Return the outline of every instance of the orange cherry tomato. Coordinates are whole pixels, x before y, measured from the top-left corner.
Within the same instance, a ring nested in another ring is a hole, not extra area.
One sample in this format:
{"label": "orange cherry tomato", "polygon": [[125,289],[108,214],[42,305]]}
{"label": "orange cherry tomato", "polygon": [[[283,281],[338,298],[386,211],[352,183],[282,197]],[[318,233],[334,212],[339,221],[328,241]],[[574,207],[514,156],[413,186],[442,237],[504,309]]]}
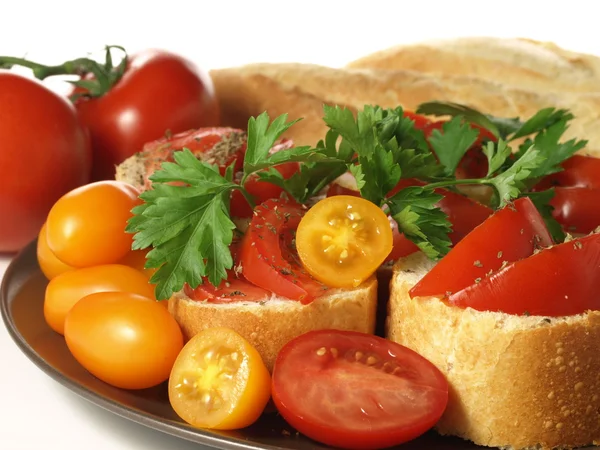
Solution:
{"label": "orange cherry tomato", "polygon": [[47,234],[48,246],[59,259],[74,267],[87,267],[96,265],[116,263],[130,251],[132,243],[132,235],[125,232],[127,221],[132,215],[131,209],[142,201],[138,199],[139,191],[129,184],[116,181],[103,181],[89,184],[73,190],[59,199],[51,209],[47,221]]}
{"label": "orange cherry tomato", "polygon": [[136,294],[121,292],[103,292],[89,295],[80,300],[68,314],[65,323],[65,339],[69,349],[77,361],[93,375],[111,385],[126,389],[143,389],[155,386],[167,380],[174,363],[183,346],[183,336],[179,326],[173,317],[157,302]]}
{"label": "orange cherry tomato", "polygon": [[145,268],[146,256],[149,250],[131,250],[117,263],[124,265],[129,266],[146,274],[149,280],[154,273],[155,273],[157,269],[151,269]]}
{"label": "orange cherry tomato", "polygon": [[354,196],[340,195],[322,199],[309,210],[301,220],[296,233],[296,244],[299,256],[307,271],[318,280],[332,287],[355,287],[371,276],[384,261],[392,249],[393,241],[392,230],[387,216],[378,206],[367,200]]}
{"label": "orange cherry tomato", "polygon": [[100,292],[124,292],[135,293],[153,299],[155,298],[153,288],[148,279],[143,273],[130,267],[116,264],[111,264],[73,270],[57,276],[50,281],[45,291],[44,314],[46,321],[51,328],[60,334],[64,334],[64,324],[67,314],[78,301],[89,294]]}
{"label": "orange cherry tomato", "polygon": [[257,420],[262,413],[270,397],[271,389],[271,377],[258,351],[245,339],[233,330],[226,328],[209,328],[194,336],[185,346],[175,362],[169,380],[169,400],[176,413],[185,421],[195,427],[227,430],[247,427]]}
{"label": "orange cherry tomato", "polygon": [[74,268],[66,264],[57,258],[48,246],[46,235],[46,225],[45,222],[39,233],[37,243],[37,259],[41,270],[48,280],[50,280],[63,273],[74,270]]}

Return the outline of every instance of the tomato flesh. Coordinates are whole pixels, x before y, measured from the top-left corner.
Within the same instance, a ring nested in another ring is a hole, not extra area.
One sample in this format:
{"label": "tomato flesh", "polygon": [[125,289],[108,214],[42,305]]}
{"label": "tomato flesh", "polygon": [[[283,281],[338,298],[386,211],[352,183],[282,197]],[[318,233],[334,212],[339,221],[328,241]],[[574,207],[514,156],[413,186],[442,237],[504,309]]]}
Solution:
{"label": "tomato flesh", "polygon": [[537,249],[552,245],[552,239],[539,212],[529,198],[525,197],[516,200],[512,205],[500,209],[472,231],[444,257],[410,290],[411,297],[424,296],[446,296],[460,291],[468,286],[478,283],[507,264],[530,256]]}
{"label": "tomato flesh", "polygon": [[274,293],[281,297],[308,303],[326,292],[327,287],[313,278],[298,264],[285,258],[283,253],[288,253],[283,247],[284,237],[291,231],[295,231],[305,211],[301,206],[278,199],[271,199],[257,207],[248,229],[243,239],[240,259],[244,278],[253,284]]}
{"label": "tomato flesh", "polygon": [[433,426],[440,419],[448,400],[448,383],[439,370],[427,360],[408,348],[376,336],[355,332],[332,330],[319,330],[304,334],[285,345],[279,354],[274,366],[272,378],[272,392],[275,405],[286,421],[300,432],[311,438],[331,446],[354,449],[381,448],[399,444],[417,437]]}
{"label": "tomato flesh", "polygon": [[545,249],[524,259],[517,261],[491,276],[482,280],[479,284],[470,286],[448,298],[448,303],[462,307],[470,307],[477,310],[501,312],[518,315],[568,316],[582,313],[588,310],[600,310],[600,234],[593,234]]}
{"label": "tomato flesh", "polygon": [[176,413],[185,421],[195,427],[227,430],[247,427],[259,418],[270,397],[270,375],[259,354],[242,336],[229,328],[209,328],[197,334],[186,344],[176,360],[169,378],[169,400]]}
{"label": "tomato flesh", "polygon": [[383,262],[392,249],[392,231],[386,214],[375,204],[356,196],[334,196],[323,199],[310,208],[301,220],[297,230],[296,243],[299,257],[309,273],[327,285],[334,287],[349,288],[358,286],[372,275]]}
{"label": "tomato flesh", "polygon": [[242,278],[238,278],[233,271],[229,271],[227,280],[223,280],[218,287],[213,286],[207,279],[203,279],[203,283],[193,290],[188,284],[184,285],[184,293],[191,299],[199,301],[208,301],[212,303],[227,303],[243,301],[244,302],[255,302],[266,301],[271,297],[271,293],[267,290],[250,283]]}

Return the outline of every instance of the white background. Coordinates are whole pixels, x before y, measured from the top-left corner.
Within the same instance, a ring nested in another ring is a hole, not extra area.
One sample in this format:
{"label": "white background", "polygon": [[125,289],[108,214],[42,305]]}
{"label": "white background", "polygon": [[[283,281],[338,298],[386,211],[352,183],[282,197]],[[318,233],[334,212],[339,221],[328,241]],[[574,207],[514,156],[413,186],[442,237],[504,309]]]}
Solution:
{"label": "white background", "polygon": [[[99,50],[106,44],[120,44],[132,51],[148,47],[160,47],[182,53],[208,69],[261,61],[298,61],[340,66],[364,54],[396,44],[435,38],[466,36],[526,37],[553,41],[566,48],[600,55],[599,23],[593,2],[509,1],[495,2],[473,1],[448,1],[384,2],[357,0],[354,7],[351,2],[301,1],[260,2],[195,1],[135,2],[106,0],[100,1],[5,1],[0,3],[0,54],[15,56],[27,55],[42,62],[55,63]],[[0,327],[0,449],[122,450],[199,449],[196,445],[159,433],[115,416],[80,399],[47,377],[23,356],[10,339],[4,328]],[[0,278],[9,259],[0,257]]]}

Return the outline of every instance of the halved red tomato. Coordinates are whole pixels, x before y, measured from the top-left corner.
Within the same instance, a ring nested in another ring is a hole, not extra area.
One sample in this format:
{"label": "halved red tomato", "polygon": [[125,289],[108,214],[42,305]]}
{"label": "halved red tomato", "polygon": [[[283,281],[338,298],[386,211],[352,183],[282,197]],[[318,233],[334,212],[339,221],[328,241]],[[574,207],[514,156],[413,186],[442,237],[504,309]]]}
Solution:
{"label": "halved red tomato", "polygon": [[566,242],[543,250],[522,260],[517,261],[491,276],[482,280],[479,284],[470,286],[448,297],[449,303],[463,307],[469,307],[483,311],[495,311],[518,315],[569,316],[582,313],[588,310],[600,310],[600,287],[598,283],[600,279],[600,234],[594,234]]}
{"label": "halved red tomato", "polygon": [[600,158],[582,155],[575,155],[562,163],[563,171],[545,177],[535,188],[535,190],[544,190],[554,186],[569,187],[583,187],[600,189]]}
{"label": "halved red tomato", "polygon": [[427,127],[431,122],[431,120],[425,116],[416,113],[411,111],[406,110],[404,111],[403,112],[403,116],[410,119],[414,122],[414,127],[421,130]]}
{"label": "halved red tomato", "polygon": [[282,297],[307,303],[311,302],[315,298],[325,293],[327,287],[309,276],[299,264],[284,257],[290,251],[282,249],[285,238],[291,231],[295,231],[305,211],[302,206],[280,199],[270,199],[257,207],[243,240],[240,257],[243,276],[250,282],[262,288],[270,291]]}
{"label": "halved red tomato", "polygon": [[555,194],[549,204],[555,208],[552,212],[553,217],[569,232],[585,234],[594,231],[600,224],[600,188],[572,187],[558,187],[554,188]]}
{"label": "halved red tomato", "polygon": [[272,376],[272,394],[275,405],[286,421],[300,432],[313,439],[332,446],[351,449],[365,449],[382,448],[403,443],[424,433],[438,421],[445,409],[448,399],[448,384],[444,376],[435,366],[412,350],[391,341],[376,336],[356,332],[332,330],[320,330],[310,332],[295,338],[283,347],[276,360]]}
{"label": "halved red tomato", "polygon": [[450,252],[437,263],[410,291],[411,297],[424,296],[448,296],[458,292],[470,285],[477,284],[507,264],[530,256],[537,249],[550,246],[553,242],[542,217],[529,198],[525,197],[517,200],[512,204],[497,211],[452,248]]}

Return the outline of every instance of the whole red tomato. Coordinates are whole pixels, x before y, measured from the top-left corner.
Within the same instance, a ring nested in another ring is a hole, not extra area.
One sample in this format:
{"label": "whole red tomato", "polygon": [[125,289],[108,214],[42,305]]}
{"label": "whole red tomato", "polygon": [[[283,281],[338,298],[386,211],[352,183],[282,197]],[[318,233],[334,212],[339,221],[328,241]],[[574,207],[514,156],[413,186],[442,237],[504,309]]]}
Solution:
{"label": "whole red tomato", "polygon": [[114,179],[116,165],[135,153],[141,151],[144,144],[159,138],[168,132],[177,133],[191,129],[219,125],[219,112],[212,82],[208,75],[183,57],[162,50],[147,50],[129,57],[128,65],[121,79],[104,95],[97,97],[80,97],[75,104],[83,123],[89,128],[93,147],[93,168],[92,179]]}
{"label": "whole red tomato", "polygon": [[78,117],[75,109],[68,100],[56,94],[37,81],[11,72],[0,70],[0,167],[3,171],[0,180],[0,252],[15,252],[35,238],[43,224],[50,209],[56,200],[69,191],[90,181],[91,153],[88,136]]}

